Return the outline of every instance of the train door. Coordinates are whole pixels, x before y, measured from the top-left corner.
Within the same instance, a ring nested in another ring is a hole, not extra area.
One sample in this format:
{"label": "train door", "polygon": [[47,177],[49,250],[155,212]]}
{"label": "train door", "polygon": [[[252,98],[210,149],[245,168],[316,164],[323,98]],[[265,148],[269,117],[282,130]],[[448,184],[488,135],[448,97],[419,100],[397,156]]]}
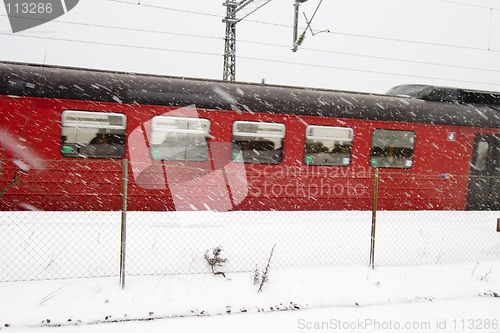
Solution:
{"label": "train door", "polygon": [[500,135],[490,134],[478,134],[475,139],[474,146],[470,168],[469,184],[467,206],[467,210],[500,210]]}

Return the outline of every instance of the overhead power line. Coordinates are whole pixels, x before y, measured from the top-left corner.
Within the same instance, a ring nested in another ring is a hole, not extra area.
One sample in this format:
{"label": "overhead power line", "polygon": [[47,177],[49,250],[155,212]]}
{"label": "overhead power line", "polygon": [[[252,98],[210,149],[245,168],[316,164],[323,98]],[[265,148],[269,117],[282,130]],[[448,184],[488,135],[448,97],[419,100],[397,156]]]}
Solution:
{"label": "overhead power line", "polygon": [[[484,68],[460,65],[455,65],[448,63],[441,63],[397,58],[393,57],[385,57],[381,56],[355,53],[350,52],[334,51],[321,49],[307,48],[302,48],[304,51],[352,56],[389,61],[404,62],[425,65],[438,66],[452,68],[471,70],[494,72],[500,72],[500,69]],[[197,38],[219,40],[223,40],[223,38],[214,36],[173,32],[159,30],[143,29],[117,26],[97,24],[93,23],[71,22],[58,20],[54,23],[89,27],[137,32],[144,33],[149,33],[170,35],[177,36]],[[240,40],[240,42],[244,43],[281,48],[288,48],[287,45],[246,40]],[[0,14],[0,17],[7,17],[7,15]],[[490,50],[490,52],[500,52],[497,50]],[[115,1],[124,2],[119,0],[107,0],[110,1]]]}
{"label": "overhead power line", "polygon": [[[405,74],[371,70],[366,70],[354,68],[306,63],[294,62],[272,59],[253,57],[242,56],[239,58],[250,60],[264,62],[276,63],[318,68],[322,68],[336,70],[341,70],[366,73],[387,75],[392,76],[407,77],[423,79],[430,79],[451,82],[468,83],[493,86],[500,86],[500,83],[485,82],[453,79],[420,75]],[[47,40],[70,42],[88,44],[92,45],[120,47],[136,49],[149,50],[190,54],[204,55],[222,57],[222,54],[205,52],[201,52],[168,48],[138,46],[125,44],[102,42],[89,41],[60,38],[40,36],[26,35],[19,34],[21,35],[16,35],[16,38],[29,38]],[[0,33],[2,35],[12,37],[12,33]]]}
{"label": "overhead power line", "polygon": [[199,15],[208,16],[212,17],[223,18],[221,15],[212,14],[208,13],[201,12],[189,10],[185,10],[177,8],[167,7],[155,5],[138,3],[125,1],[126,0],[108,0],[106,1],[112,2],[119,3],[136,6],[147,7],[172,11],[180,12]]}
{"label": "overhead power line", "polygon": [[365,73],[378,74],[394,76],[415,78],[424,79],[429,79],[445,81],[449,82],[470,83],[484,85],[496,86],[500,86],[500,83],[483,82],[479,81],[473,81],[454,79],[445,78],[437,77],[430,77],[422,75],[405,74],[401,73],[395,73],[380,71],[362,69],[345,67],[338,66],[334,66],[315,64],[309,64],[279,60],[269,59],[264,59],[260,58],[252,57],[241,56],[240,58],[251,60],[272,62],[273,63],[278,63],[311,67],[331,69],[342,70]]}
{"label": "overhead power line", "polygon": [[[383,74],[387,75],[435,79],[453,82],[473,83],[478,84],[499,86],[500,84],[484,82],[467,81],[452,79],[410,75],[378,71],[362,70],[345,67],[312,64],[253,57],[241,57],[250,60],[279,63],[283,63],[302,66],[317,67],[362,72]],[[186,53],[193,54],[215,56],[220,57],[221,55],[217,53],[201,52],[177,49],[154,47],[138,46],[116,43],[108,43],[49,37],[16,35],[22,37],[90,44],[152,50],[156,51]],[[382,60],[403,62],[463,69],[476,70],[494,72],[500,72],[500,70],[428,62],[360,54],[316,49],[303,48],[304,51],[317,52],[355,56]],[[221,39],[219,37],[180,33],[143,29],[137,29],[125,27],[118,27],[95,24],[55,21],[57,23],[62,23],[94,27],[115,29],[145,33],[153,33],[183,36],[200,38]],[[441,46],[484,51],[487,49],[482,48],[418,41],[409,40],[359,34],[354,34],[328,31],[330,33],[355,37],[372,38],[391,41],[423,44],[437,46]],[[140,6],[169,10],[178,12],[222,18],[222,16],[188,10],[152,5],[140,4]],[[242,42],[269,46],[274,47],[289,47],[285,45],[252,41],[240,41]],[[290,28],[291,26],[258,21],[254,21],[248,20],[248,22],[278,26]],[[122,0],[107,0],[113,2],[138,6],[138,4],[129,2]],[[453,3],[457,1],[445,0],[436,0],[440,1]],[[500,50],[488,50],[488,52],[500,52]],[[0,33],[2,35],[10,35],[8,34]],[[244,0],[240,2],[249,1],[250,0]]]}
{"label": "overhead power line", "polygon": [[[387,37],[364,34],[360,34],[330,30],[330,31],[325,32],[334,35],[362,38],[407,43],[452,48],[476,50],[492,52],[500,52],[500,50],[493,50],[483,47],[475,47],[463,45],[457,45],[444,43],[420,41],[418,40],[412,40],[400,38]],[[153,5],[149,5],[141,4],[141,6],[187,13],[191,14],[215,17],[223,19],[224,17],[220,15],[210,14],[202,12],[187,10],[183,10],[175,8]],[[248,19],[246,22],[251,23],[266,25],[289,29],[294,27],[292,25],[282,24]],[[137,3],[128,2],[124,0],[107,0],[107,1],[139,6]],[[438,1],[442,1],[449,2],[453,0],[435,0]],[[500,10],[500,9],[494,8],[494,10]],[[319,32],[318,30],[313,32]]]}
{"label": "overhead power line", "polygon": [[454,4],[464,6],[480,8],[490,10],[500,10],[500,8],[495,8],[495,7],[479,5],[475,4],[459,2],[460,1],[446,0],[437,0],[437,1]]}
{"label": "overhead power line", "polygon": [[[447,63],[439,63],[405,59],[390,57],[386,57],[348,52],[326,50],[322,49],[306,48],[301,48],[305,51],[333,54],[337,54],[383,60],[413,63],[426,65],[430,65],[464,69],[499,72],[500,70],[485,68],[467,66],[455,65]],[[58,20],[53,22],[56,23],[88,27],[128,31],[133,32],[159,34],[206,39],[221,40],[224,38],[215,36],[195,34],[187,34],[185,33],[157,30],[134,28],[118,26],[106,25],[92,23],[72,22]],[[281,48],[289,48],[289,45],[262,42],[247,40],[240,40],[241,43],[245,43],[259,45]],[[0,17],[7,17],[7,15],[0,14]],[[499,51],[491,50],[491,52],[497,52]]]}
{"label": "overhead power line", "polygon": [[[204,55],[218,56],[222,56],[221,54],[215,53],[192,51],[176,49],[155,47],[143,46],[132,45],[116,43],[102,42],[92,41],[78,40],[66,38],[61,38],[41,36],[25,35],[20,34],[15,36],[17,38],[28,38],[50,40],[55,41],[59,41],[79,43],[95,45],[106,46],[112,46],[128,48],[148,50],[164,51],[173,52],[186,53]],[[4,35],[12,37],[12,33],[4,33],[0,32],[0,35]]]}
{"label": "overhead power line", "polygon": [[375,39],[387,41],[408,43],[432,46],[438,46],[442,47],[463,49],[483,51],[494,52],[500,52],[500,50],[492,50],[482,47],[477,47],[461,45],[445,44],[447,43],[430,42],[414,40],[409,40],[397,38],[389,37],[376,36],[360,34],[348,33],[343,32],[327,31],[328,34],[340,35],[352,37],[366,38],[371,39]]}
{"label": "overhead power line", "polygon": [[[389,57],[379,56],[371,54],[362,54],[350,52],[335,51],[329,50],[309,48],[302,48],[303,51],[318,53],[334,54],[381,60],[416,64],[452,68],[469,70],[493,72],[500,72],[500,69],[485,68],[461,65],[456,65],[448,63],[442,63]],[[127,31],[132,32],[147,33],[196,38],[218,40],[223,40],[223,38],[214,36],[194,34],[190,34],[157,30],[144,29],[125,27],[86,23],[62,21],[59,20],[54,23],[89,27]],[[240,40],[241,43],[288,49],[288,45],[255,41],[247,40]],[[2,16],[6,17],[6,15],[0,15],[0,18]]]}
{"label": "overhead power line", "polygon": [[[205,35],[191,34],[176,32],[172,32],[160,30],[145,29],[128,27],[107,25],[93,23],[73,22],[57,20],[52,23],[61,24],[65,24],[86,27],[119,30],[133,32],[172,35],[178,36],[199,38],[220,40],[224,38],[213,36]],[[0,17],[9,17],[6,15],[0,14]],[[24,18],[27,20],[38,20],[36,19]]]}

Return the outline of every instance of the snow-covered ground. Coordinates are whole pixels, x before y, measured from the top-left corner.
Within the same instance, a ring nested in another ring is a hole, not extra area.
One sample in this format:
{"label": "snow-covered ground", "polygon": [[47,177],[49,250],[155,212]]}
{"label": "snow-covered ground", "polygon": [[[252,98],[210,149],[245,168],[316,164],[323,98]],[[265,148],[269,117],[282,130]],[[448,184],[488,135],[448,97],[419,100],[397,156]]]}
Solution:
{"label": "snow-covered ground", "polygon": [[385,331],[406,331],[491,332],[500,331],[500,262],[489,262],[425,266],[379,267],[373,271],[365,266],[271,269],[268,282],[259,294],[251,273],[233,273],[226,277],[209,275],[178,275],[147,277],[130,277],[124,290],[120,290],[118,278],[104,278],[5,283],[0,284],[0,321],[2,330],[16,332],[134,332],[140,330],[150,332],[236,332],[352,331],[356,332]]}
{"label": "snow-covered ground", "polygon": [[[53,220],[59,213],[35,212],[14,214],[2,212],[0,223],[1,276],[5,280],[23,277],[60,278],[56,280],[0,282],[0,330],[16,332],[119,332],[145,331],[152,332],[244,332],[343,331],[500,332],[500,233],[495,231],[498,212],[380,212],[377,228],[376,267],[372,271],[368,265],[371,220],[368,212],[276,212],[246,213],[238,220],[235,213],[203,213],[201,220],[186,219],[187,213],[170,215],[168,220],[159,221],[157,213],[130,215],[127,237],[130,243],[127,264],[134,273],[126,276],[126,287],[122,290],[117,276],[119,237],[113,212],[79,219],[73,214],[71,220]],[[209,274],[204,254],[208,247],[222,245],[229,262],[221,268],[227,276]],[[252,269],[257,264],[263,271],[273,244],[277,244],[271,261],[269,279],[258,294]],[[194,273],[170,274],[163,269],[183,264]],[[175,244],[172,248],[164,244],[170,240]],[[78,274],[89,278],[67,278]],[[349,219],[339,221],[343,213]],[[112,277],[92,277],[100,274]]]}

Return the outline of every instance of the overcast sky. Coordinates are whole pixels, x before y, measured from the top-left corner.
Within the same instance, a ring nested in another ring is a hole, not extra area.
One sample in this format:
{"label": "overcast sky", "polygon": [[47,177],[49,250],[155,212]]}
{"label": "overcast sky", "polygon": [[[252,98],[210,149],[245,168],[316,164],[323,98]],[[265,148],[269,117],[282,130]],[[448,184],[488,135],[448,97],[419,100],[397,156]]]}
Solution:
{"label": "overcast sky", "polygon": [[[315,35],[308,33],[304,42],[297,52],[292,52],[293,20],[294,0],[273,0],[237,24],[237,54],[236,77],[238,81],[260,82],[264,79],[266,83],[373,92],[384,92],[393,86],[406,83],[421,83],[500,91],[500,0],[323,0],[312,23]],[[221,21],[227,12],[222,0],[139,0],[109,0],[81,0],[73,10],[53,21],[22,32],[12,33],[5,7],[0,5],[0,60],[28,62],[203,78],[222,79],[225,24]],[[310,19],[321,0],[310,0],[300,6],[300,34],[306,25],[303,11]]]}

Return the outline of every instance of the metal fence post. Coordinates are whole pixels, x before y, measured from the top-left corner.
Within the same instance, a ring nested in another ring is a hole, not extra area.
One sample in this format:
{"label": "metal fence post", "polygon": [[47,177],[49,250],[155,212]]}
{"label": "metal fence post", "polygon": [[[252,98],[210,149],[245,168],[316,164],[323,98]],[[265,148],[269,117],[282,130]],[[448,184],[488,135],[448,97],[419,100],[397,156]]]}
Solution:
{"label": "metal fence post", "polygon": [[121,222],[120,250],[120,285],[123,290],[125,286],[125,271],[126,237],[126,227],[127,205],[127,201],[128,169],[128,160],[123,158],[122,163],[122,199]]}
{"label": "metal fence post", "polygon": [[378,195],[379,173],[378,167],[374,169],[373,189],[372,212],[372,218],[371,235],[370,258],[370,264],[373,271],[374,268],[375,243],[376,220],[377,209]]}

